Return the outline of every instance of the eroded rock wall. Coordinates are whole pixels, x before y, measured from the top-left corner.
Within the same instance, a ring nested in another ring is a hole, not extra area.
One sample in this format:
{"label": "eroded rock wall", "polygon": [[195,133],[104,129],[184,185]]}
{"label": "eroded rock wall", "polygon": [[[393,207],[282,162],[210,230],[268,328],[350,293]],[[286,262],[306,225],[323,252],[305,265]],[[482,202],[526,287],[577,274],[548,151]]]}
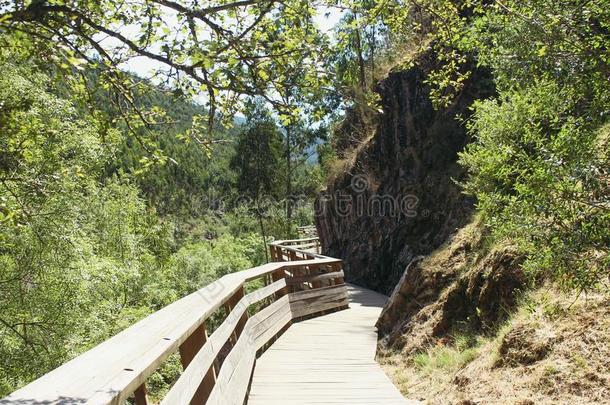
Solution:
{"label": "eroded rock wall", "polygon": [[427,69],[420,67],[432,64],[423,58],[415,68],[393,73],[377,85],[383,111],[378,119],[374,136],[358,152],[349,168],[332,182],[318,200],[316,218],[318,231],[325,254],[343,259],[347,280],[387,294],[391,292],[409,263],[417,256],[429,254],[469,220],[473,209],[473,201],[462,194],[455,182],[460,180],[465,172],[456,163],[459,153],[469,141],[464,125],[456,118],[466,116],[473,100],[491,94],[489,76],[482,72],[475,73],[453,103],[445,109],[435,110],[429,98],[429,88],[425,83]]}

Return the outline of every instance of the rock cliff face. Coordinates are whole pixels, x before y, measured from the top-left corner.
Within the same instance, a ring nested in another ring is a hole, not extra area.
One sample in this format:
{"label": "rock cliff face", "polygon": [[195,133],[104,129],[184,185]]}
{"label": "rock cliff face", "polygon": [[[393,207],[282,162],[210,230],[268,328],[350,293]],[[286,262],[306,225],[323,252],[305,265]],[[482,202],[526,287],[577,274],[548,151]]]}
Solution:
{"label": "rock cliff face", "polygon": [[[476,72],[450,107],[439,111],[434,109],[430,100],[425,68],[415,67],[408,70],[392,73],[378,85],[383,111],[378,119],[374,136],[360,148],[347,172],[336,178],[318,198],[316,217],[318,231],[325,254],[343,259],[347,280],[387,294],[391,292],[409,263],[417,256],[429,254],[469,220],[474,202],[462,194],[455,182],[463,176],[463,171],[457,164],[457,154],[469,141],[464,127],[455,117],[468,115],[468,107],[474,99],[490,94],[490,82],[484,73]],[[431,65],[422,59],[418,66]]]}

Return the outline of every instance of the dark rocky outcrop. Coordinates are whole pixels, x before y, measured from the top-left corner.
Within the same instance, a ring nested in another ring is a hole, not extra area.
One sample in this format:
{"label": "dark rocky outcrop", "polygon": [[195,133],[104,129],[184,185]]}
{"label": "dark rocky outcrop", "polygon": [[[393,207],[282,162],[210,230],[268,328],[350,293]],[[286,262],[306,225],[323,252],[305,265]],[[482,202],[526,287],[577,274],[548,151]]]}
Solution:
{"label": "dark rocky outcrop", "polygon": [[360,147],[349,168],[332,182],[318,200],[316,219],[319,235],[326,254],[343,259],[347,280],[386,293],[391,292],[407,266],[416,256],[429,254],[438,247],[454,232],[468,222],[472,212],[473,201],[461,193],[454,180],[460,180],[464,173],[457,163],[458,152],[462,150],[469,140],[464,127],[455,117],[465,117],[473,100],[487,96],[492,88],[487,73],[476,71],[465,85],[463,90],[450,106],[439,111],[434,109],[429,97],[430,89],[425,83],[426,73],[434,64],[434,58],[428,55],[420,58],[416,66],[408,70],[392,73],[377,86],[384,112],[378,117],[374,136],[366,144]]}

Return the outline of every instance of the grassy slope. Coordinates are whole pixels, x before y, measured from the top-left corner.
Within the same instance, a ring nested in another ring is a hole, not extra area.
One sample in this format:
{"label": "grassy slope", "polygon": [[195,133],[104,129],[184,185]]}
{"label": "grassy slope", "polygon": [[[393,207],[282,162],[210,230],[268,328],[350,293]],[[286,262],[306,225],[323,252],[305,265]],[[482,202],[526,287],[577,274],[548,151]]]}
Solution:
{"label": "grassy slope", "polygon": [[[578,296],[564,293],[549,284],[524,293],[507,319],[492,329],[452,332],[414,351],[412,345],[406,345],[402,350],[389,348],[382,349],[379,361],[406,397],[439,404],[456,403],[466,404],[477,403],[517,404],[560,403],[610,403],[610,299],[609,290]],[[441,258],[453,248],[451,243],[437,250],[432,256]],[[403,335],[403,339],[417,338],[417,334]]]}

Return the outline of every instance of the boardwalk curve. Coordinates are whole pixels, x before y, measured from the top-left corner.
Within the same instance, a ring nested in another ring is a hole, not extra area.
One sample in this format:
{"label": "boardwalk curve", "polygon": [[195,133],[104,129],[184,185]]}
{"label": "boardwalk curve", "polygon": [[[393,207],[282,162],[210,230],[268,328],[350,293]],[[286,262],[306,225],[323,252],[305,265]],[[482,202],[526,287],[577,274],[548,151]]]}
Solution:
{"label": "boardwalk curve", "polygon": [[293,324],[256,362],[249,398],[248,405],[313,404],[380,404],[395,405],[408,403],[392,383],[375,360],[377,333],[374,325],[382,309],[387,297],[364,288],[348,285],[350,308]]}
{"label": "boardwalk curve", "polygon": [[[341,260],[322,256],[318,238],[278,241],[269,245],[273,263],[229,274],[150,315],[102,343],[0,400],[0,405],[69,404],[118,405],[130,400],[137,405],[151,405],[147,386],[149,377],[173,355],[179,355],[183,371],[160,401],[162,405],[186,404],[243,405],[247,402],[265,404],[349,404],[366,403],[401,404],[406,403],[374,360],[376,341],[375,322],[386,298],[371,291],[345,285]],[[211,329],[206,322],[216,318]]]}

